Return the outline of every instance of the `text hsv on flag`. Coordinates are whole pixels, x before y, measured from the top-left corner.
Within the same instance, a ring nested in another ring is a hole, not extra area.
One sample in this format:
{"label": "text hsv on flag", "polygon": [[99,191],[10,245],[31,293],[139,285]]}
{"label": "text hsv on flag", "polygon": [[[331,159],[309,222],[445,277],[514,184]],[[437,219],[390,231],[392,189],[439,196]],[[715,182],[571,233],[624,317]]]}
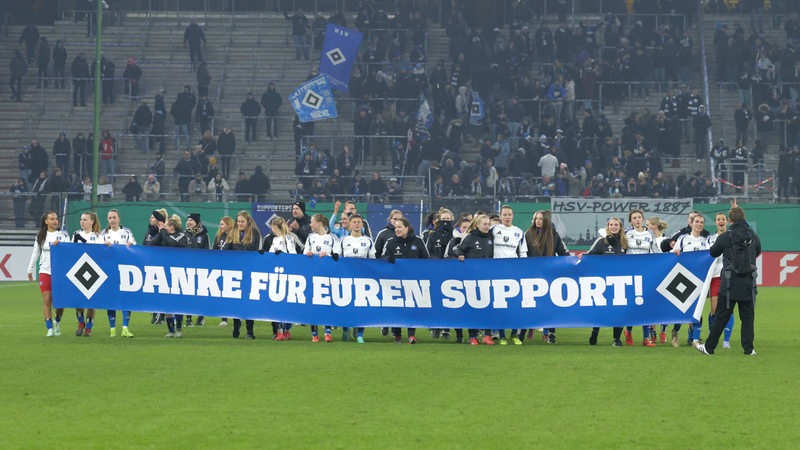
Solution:
{"label": "text hsv on flag", "polygon": [[358,52],[363,36],[361,32],[333,24],[328,24],[326,30],[320,61],[320,73],[327,75],[332,89],[348,92],[349,79],[353,65],[357,58]]}
{"label": "text hsv on flag", "polygon": [[103,246],[63,243],[52,251],[54,307],[153,311],[303,323],[322,323],[339,326],[411,326],[437,328],[519,328],[613,326],[696,322],[700,318],[712,275],[713,258],[705,251],[670,254],[564,257],[453,261],[441,260],[363,260],[356,258],[312,258],[300,255],[145,247]]}
{"label": "text hsv on flag", "polygon": [[300,122],[307,122],[335,118],[338,114],[335,99],[327,79],[326,75],[322,74],[304,83],[295,90],[289,97],[290,102],[298,116]]}

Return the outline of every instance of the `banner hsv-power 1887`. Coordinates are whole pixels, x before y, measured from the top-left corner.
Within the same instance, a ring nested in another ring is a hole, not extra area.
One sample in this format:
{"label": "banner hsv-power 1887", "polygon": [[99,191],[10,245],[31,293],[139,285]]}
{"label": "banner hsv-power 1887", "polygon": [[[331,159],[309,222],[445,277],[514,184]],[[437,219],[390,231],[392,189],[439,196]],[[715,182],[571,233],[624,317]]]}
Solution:
{"label": "banner hsv-power 1887", "polygon": [[369,260],[298,255],[249,252],[89,245],[64,243],[52,248],[53,296],[55,307],[110,309],[176,313],[341,326],[408,326],[442,328],[514,328],[612,326],[694,322],[699,319],[710,282],[711,255],[703,251],[672,254],[499,259],[453,260]]}

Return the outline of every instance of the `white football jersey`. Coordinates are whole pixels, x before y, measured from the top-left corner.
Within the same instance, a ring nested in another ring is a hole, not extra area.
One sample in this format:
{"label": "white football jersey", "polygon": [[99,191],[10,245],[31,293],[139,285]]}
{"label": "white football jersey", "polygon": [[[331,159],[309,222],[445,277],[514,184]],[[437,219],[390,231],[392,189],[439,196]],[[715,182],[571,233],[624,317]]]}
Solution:
{"label": "white football jersey", "polygon": [[[720,277],[723,267],[723,254],[717,257],[712,265],[713,277]],[[715,242],[719,236],[718,234],[712,234],[707,237],[708,245],[709,249]]]}
{"label": "white football jersey", "polygon": [[28,273],[34,273],[38,261],[39,264],[39,273],[51,274],[50,253],[51,245],[57,241],[60,242],[70,242],[70,238],[67,232],[62,230],[58,230],[56,231],[48,231],[41,245],[35,241],[34,244],[30,262],[28,268]]}
{"label": "white football jersey", "polygon": [[684,234],[679,237],[676,242],[673,251],[678,249],[682,252],[694,251],[703,250],[708,250],[710,247],[707,237],[699,236],[700,237],[695,237],[690,234]]}
{"label": "white football jersey", "polygon": [[375,251],[374,244],[371,238],[363,235],[359,237],[354,237],[349,235],[342,238],[339,242],[337,251],[340,257],[345,257],[368,258],[375,259]]}
{"label": "white football jersey", "polygon": [[291,236],[287,235],[281,237],[275,236],[272,242],[270,248],[266,250],[271,253],[274,253],[279,250],[284,253],[297,254],[295,243]]}
{"label": "white football jersey", "polygon": [[[86,232],[82,231],[76,231],[73,235],[72,242],[77,242],[91,244],[104,244],[104,240],[99,233],[91,232]],[[83,239],[82,241],[78,239],[78,236]]]}
{"label": "white football jersey", "polygon": [[325,253],[329,255],[333,253],[336,246],[337,239],[331,234],[324,234],[313,233],[309,234],[305,244],[305,252],[310,252],[315,255]]}
{"label": "white football jersey", "polygon": [[131,230],[125,227],[121,227],[116,231],[108,228],[103,230],[101,234],[103,238],[105,243],[116,244],[136,244],[136,241]]}
{"label": "white football jersey", "polygon": [[626,231],[626,236],[628,248],[626,252],[628,254],[639,254],[660,253],[656,248],[655,240],[652,234],[649,230],[645,229],[642,231],[637,231],[632,228]]}
{"label": "white football jersey", "polygon": [[507,227],[501,224],[497,224],[492,227],[491,232],[493,236],[493,258],[506,258],[527,257],[527,245],[525,239],[524,233],[520,228],[513,226]]}

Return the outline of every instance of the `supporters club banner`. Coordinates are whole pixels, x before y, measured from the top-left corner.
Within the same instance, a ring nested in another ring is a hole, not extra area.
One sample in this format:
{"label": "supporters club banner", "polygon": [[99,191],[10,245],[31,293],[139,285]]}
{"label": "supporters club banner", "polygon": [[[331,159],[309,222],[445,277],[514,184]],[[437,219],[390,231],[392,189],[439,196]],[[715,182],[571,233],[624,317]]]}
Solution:
{"label": "supporters club banner", "polygon": [[308,122],[326,119],[336,118],[338,114],[334,97],[326,76],[322,74],[304,83],[293,92],[289,97],[290,102],[298,116],[300,122]]}
{"label": "supporters club banner", "polygon": [[333,24],[328,24],[326,30],[320,61],[320,73],[327,75],[332,89],[348,92],[349,79],[353,64],[357,58],[358,52],[363,36],[361,32]]}
{"label": "supporters club banner", "polygon": [[53,273],[53,297],[55,307],[108,309],[176,313],[339,326],[394,326],[484,328],[579,327],[691,322],[700,317],[710,280],[709,271],[713,258],[706,252],[688,252],[678,256],[672,254],[566,257],[483,260],[402,260],[390,261],[305,256],[251,252],[89,245],[64,243],[51,250]]}
{"label": "supporters club banner", "polygon": [[[607,221],[612,217],[619,217],[626,228],[628,224],[628,212],[637,209],[643,211],[645,219],[652,217],[658,217],[669,225],[664,235],[669,236],[687,225],[687,218],[693,207],[693,199],[664,199],[631,198],[591,199],[581,198],[551,197],[551,208],[554,226],[568,247],[573,246],[590,246],[598,236],[598,230],[605,228]],[[706,224],[714,224],[707,217]]]}

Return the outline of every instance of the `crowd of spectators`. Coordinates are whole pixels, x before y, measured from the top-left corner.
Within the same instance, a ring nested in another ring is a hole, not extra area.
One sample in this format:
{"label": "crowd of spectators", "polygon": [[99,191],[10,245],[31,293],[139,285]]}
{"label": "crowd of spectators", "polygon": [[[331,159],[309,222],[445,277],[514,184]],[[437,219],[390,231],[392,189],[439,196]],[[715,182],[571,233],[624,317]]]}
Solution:
{"label": "crowd of spectators", "polygon": [[[741,106],[733,113],[737,139],[729,147],[716,139],[711,149],[706,136],[712,124],[694,81],[697,70],[697,50],[687,29],[695,19],[692,1],[606,1],[606,12],[598,22],[567,22],[561,2],[552,2],[549,16],[537,1],[514,2],[509,25],[492,27],[459,2],[443,2],[440,19],[448,37],[448,60],[429,61],[426,52],[428,19],[414,2],[395,1],[396,11],[385,11],[371,1],[359,2],[355,21],[340,11],[327,18],[318,13],[310,21],[301,8],[289,15],[298,59],[309,59],[308,50],[319,50],[327,22],[359,28],[364,34],[364,44],[352,73],[348,93],[339,109],[353,116],[353,142],[331,149],[316,149],[313,123],[293,122],[297,185],[289,194],[298,201],[343,198],[383,202],[401,198],[403,175],[423,177],[425,189],[433,197],[504,195],[541,197],[567,195],[599,196],[707,197],[718,192],[710,171],[702,170],[673,177],[663,166],[678,167],[686,143],[694,143],[691,153],[699,162],[710,161],[716,175],[738,188],[750,161],[757,167],[774,148],[787,163],[778,174],[790,192],[797,193],[797,149],[800,144],[800,105],[797,101],[800,82],[800,21],[794,11],[783,20],[786,42],[772,43],[757,29],[763,26],[754,14],[747,33],[740,23],[719,24],[714,35],[714,80],[739,93]],[[163,89],[155,97],[152,110],[145,100],[137,107],[129,130],[142,153],[154,148],[158,155],[142,186],[137,179],[129,179],[122,192],[131,199],[150,198],[166,191],[164,161],[167,111],[175,122],[175,147],[188,150],[173,169],[180,198],[264,198],[270,183],[262,169],[229,182],[230,160],[236,141],[229,127],[215,136],[213,102],[207,97],[211,76],[202,55],[206,36],[194,21],[183,35],[197,79],[199,102],[188,85],[167,110]],[[55,87],[64,87],[67,55],[61,41],[51,50],[47,41],[31,25],[19,37],[27,46],[12,59],[10,84],[15,99],[21,99],[21,89],[14,90],[28,65],[38,63],[39,88],[47,87],[49,65],[52,60]],[[240,109],[246,124],[245,145],[257,141],[257,117],[267,116],[267,139],[276,139],[281,95],[272,82],[259,100],[250,92]],[[52,153],[73,194],[84,192],[88,143],[80,134],[70,142],[64,135],[58,138]],[[72,60],[73,105],[84,105],[90,65],[81,53]],[[636,97],[648,102],[653,95],[652,107],[630,112],[620,130],[613,130],[606,111],[621,115],[625,99]],[[103,133],[101,174],[113,180],[117,147],[110,133]],[[124,74],[126,94],[137,99],[142,69],[130,58]],[[103,75],[103,102],[113,103],[114,63],[104,57],[99,62]],[[20,155],[20,177],[31,191],[42,173],[34,169],[23,175],[23,154]],[[420,97],[425,97],[433,113],[429,124],[419,120]],[[189,129],[196,122],[204,137],[193,145]],[[363,167],[370,162],[390,169],[365,175]],[[749,0],[742,7],[749,13],[761,7],[761,2]],[[309,79],[319,74],[314,66],[308,73]],[[728,120],[721,111],[714,120]],[[624,14],[632,6],[636,15]]]}

